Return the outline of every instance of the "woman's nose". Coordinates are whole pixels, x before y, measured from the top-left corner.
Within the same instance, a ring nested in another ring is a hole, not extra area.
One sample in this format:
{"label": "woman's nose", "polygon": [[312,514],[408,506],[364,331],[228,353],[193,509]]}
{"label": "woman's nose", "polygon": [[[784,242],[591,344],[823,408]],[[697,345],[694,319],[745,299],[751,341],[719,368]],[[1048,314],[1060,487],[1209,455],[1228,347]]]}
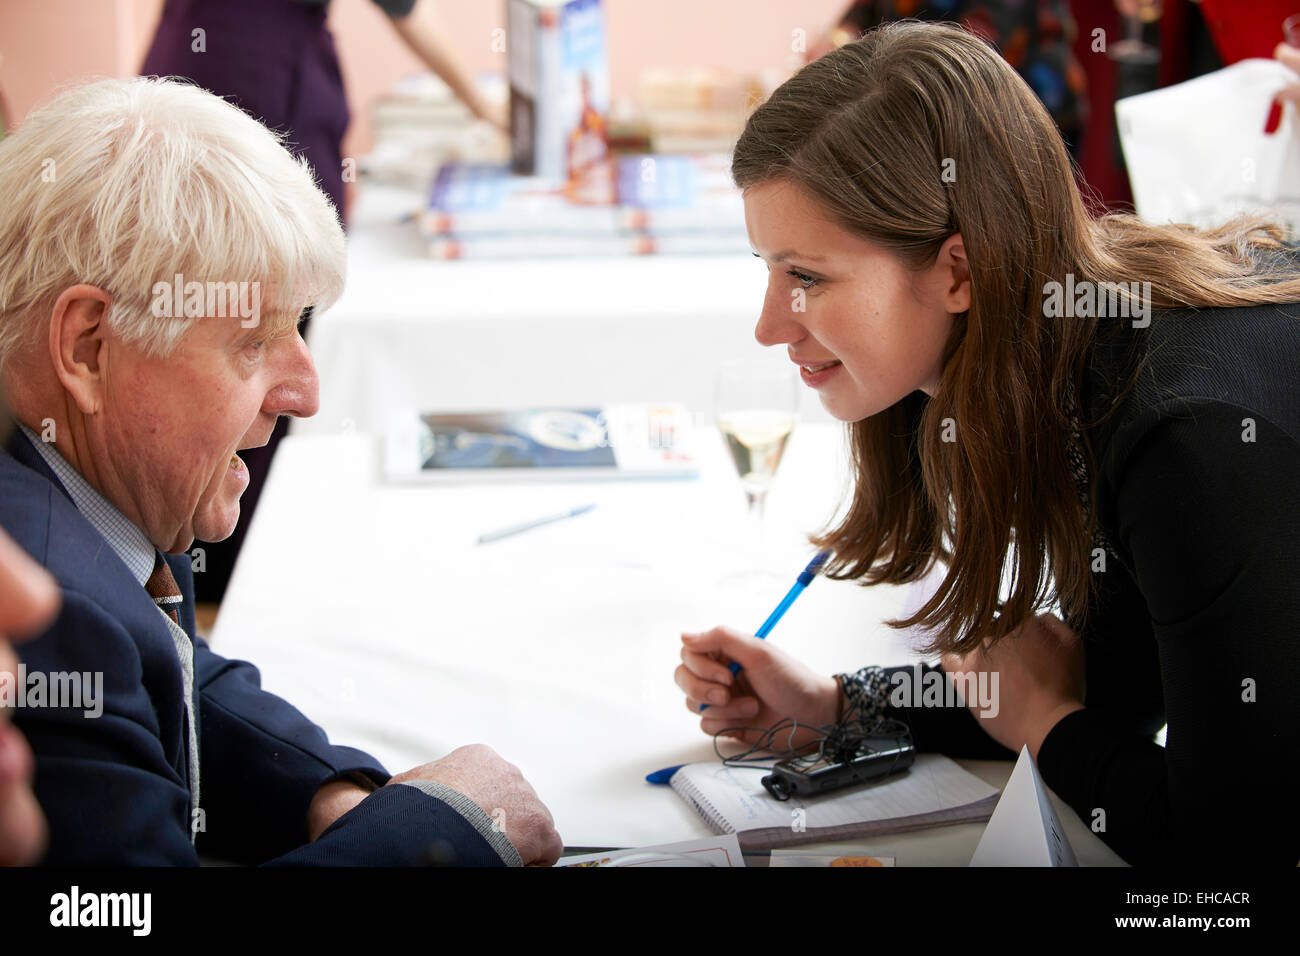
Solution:
{"label": "woman's nose", "polygon": [[800,313],[795,310],[796,303],[802,300],[792,295],[786,295],[782,289],[770,289],[764,300],[763,307],[755,331],[755,338],[761,345],[768,346],[793,343],[798,341],[805,335],[805,330],[799,319]]}

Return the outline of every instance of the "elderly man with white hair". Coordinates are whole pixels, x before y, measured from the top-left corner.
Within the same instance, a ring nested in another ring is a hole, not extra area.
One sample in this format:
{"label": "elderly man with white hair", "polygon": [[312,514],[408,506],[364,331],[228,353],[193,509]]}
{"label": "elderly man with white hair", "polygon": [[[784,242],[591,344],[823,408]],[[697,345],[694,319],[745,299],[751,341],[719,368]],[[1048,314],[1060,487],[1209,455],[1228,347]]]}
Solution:
{"label": "elderly man with white hair", "polygon": [[200,853],[238,862],[299,864],[552,863],[562,848],[550,815],[519,771],[484,746],[466,747],[395,777],[361,751],[330,744],[323,732],[289,704],[263,691],[253,665],[220,658],[195,634],[189,550],[194,540],[219,541],[233,529],[248,476],[237,452],[265,443],[280,415],[311,416],[318,407],[318,379],[297,324],[308,309],[325,309],[342,291],[344,240],[335,212],[304,169],[264,127],[218,98],[183,84],[139,79],[99,81],[65,93],[32,114],[0,149],[0,382],[19,427],[0,458],[0,525],[58,580],[63,603],[51,627],[19,650],[29,683],[67,690],[71,674],[103,682],[94,710],[34,693],[14,714],[36,757],[35,791],[49,823],[48,863],[194,864]]}

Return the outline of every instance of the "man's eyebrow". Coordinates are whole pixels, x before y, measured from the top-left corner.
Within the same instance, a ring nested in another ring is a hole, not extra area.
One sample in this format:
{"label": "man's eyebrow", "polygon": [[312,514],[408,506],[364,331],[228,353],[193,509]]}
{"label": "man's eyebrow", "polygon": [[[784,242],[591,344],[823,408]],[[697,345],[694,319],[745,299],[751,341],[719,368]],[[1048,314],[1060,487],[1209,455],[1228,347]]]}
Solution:
{"label": "man's eyebrow", "polygon": [[256,339],[259,334],[264,334],[259,325],[247,328],[241,328],[241,330],[234,340],[233,344],[237,346],[242,346],[248,344]]}
{"label": "man's eyebrow", "polygon": [[[249,329],[245,335],[239,340],[239,344],[248,344],[259,338],[269,338],[274,341],[294,335],[295,330],[300,330],[302,325],[312,317],[314,310],[314,305],[309,305],[304,307],[292,323],[286,321],[266,323],[260,323],[256,326]],[[268,334],[268,328],[275,328]]]}
{"label": "man's eyebrow", "polygon": [[[801,254],[794,250],[785,250],[773,257],[772,261],[777,262],[783,262],[792,259],[798,259],[804,261],[821,263],[826,261],[826,257],[807,254]],[[762,258],[755,250],[754,256]]]}

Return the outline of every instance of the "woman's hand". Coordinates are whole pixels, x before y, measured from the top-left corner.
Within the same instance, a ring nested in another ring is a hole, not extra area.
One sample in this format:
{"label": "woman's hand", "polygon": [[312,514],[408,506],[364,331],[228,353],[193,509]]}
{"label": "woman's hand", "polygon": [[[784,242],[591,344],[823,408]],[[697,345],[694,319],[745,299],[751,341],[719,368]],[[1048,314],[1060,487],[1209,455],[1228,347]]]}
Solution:
{"label": "woman's hand", "polygon": [[942,666],[945,671],[960,681],[966,674],[997,673],[997,683],[987,685],[996,689],[995,705],[982,710],[979,701],[969,698],[968,705],[988,735],[1015,752],[1028,745],[1031,757],[1037,760],[1039,748],[1050,730],[1067,714],[1084,708],[1085,649],[1083,644],[1064,622],[1051,613],[1033,617],[993,647],[980,649],[963,656],[943,655]]}
{"label": "woman's hand", "polygon": [[[759,729],[730,734],[752,744],[766,728],[790,717],[811,729],[798,732],[792,742],[796,748],[819,736],[812,728],[835,722],[840,712],[840,687],[835,678],[817,674],[771,644],[731,628],[717,627],[699,634],[682,633],[682,664],[675,670],[675,682],[686,693],[686,707],[698,715],[702,704],[710,705],[701,716],[701,729],[709,736],[730,728],[745,727]],[[744,669],[735,677],[730,673],[729,664],[734,660]],[[786,738],[783,734],[777,743],[783,744]]]}

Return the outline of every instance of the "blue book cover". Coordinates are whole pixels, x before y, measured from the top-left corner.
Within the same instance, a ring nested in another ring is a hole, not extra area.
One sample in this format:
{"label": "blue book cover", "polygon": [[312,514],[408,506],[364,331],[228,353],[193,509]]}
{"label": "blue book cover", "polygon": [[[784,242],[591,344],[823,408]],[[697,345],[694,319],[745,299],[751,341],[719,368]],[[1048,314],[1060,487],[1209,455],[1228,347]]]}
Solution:
{"label": "blue book cover", "polygon": [[604,413],[598,409],[548,410],[422,416],[428,431],[427,446],[422,448],[424,469],[494,468],[616,467],[616,459],[609,439]]}

